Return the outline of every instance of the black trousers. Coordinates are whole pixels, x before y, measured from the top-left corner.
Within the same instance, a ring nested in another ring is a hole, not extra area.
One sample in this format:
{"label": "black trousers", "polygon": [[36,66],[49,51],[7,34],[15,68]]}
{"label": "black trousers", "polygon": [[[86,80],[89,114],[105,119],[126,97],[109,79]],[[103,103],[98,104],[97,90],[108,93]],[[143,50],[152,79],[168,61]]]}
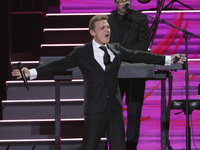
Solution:
{"label": "black trousers", "polygon": [[140,128],[141,110],[142,110],[144,96],[145,84],[146,79],[137,79],[133,78],[135,79],[119,79],[119,85],[122,97],[123,97],[124,93],[126,94],[126,104],[128,108],[127,109],[127,116],[128,118],[126,135],[127,139],[127,143],[128,141],[130,146],[131,143],[136,146],[138,142],[139,138]]}
{"label": "black trousers", "polygon": [[83,146],[83,150],[97,150],[102,134],[106,132],[106,133],[109,143],[110,150],[125,150],[125,134],[124,119],[123,112],[114,112],[110,106],[109,101],[106,109],[104,112],[96,114],[89,114],[85,115],[85,124],[84,131]]}

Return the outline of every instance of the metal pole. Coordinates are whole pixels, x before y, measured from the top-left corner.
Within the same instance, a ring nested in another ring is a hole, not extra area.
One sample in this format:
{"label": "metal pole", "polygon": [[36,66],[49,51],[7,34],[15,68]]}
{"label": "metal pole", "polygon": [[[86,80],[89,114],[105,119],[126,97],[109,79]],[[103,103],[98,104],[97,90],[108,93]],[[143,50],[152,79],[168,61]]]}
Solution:
{"label": "metal pole", "polygon": [[191,150],[191,135],[190,131],[189,118],[189,103],[188,94],[189,96],[188,91],[188,82],[189,78],[188,67],[188,34],[186,33],[184,33],[185,40],[186,58],[187,56],[186,65],[185,79],[186,87],[186,150]]}
{"label": "metal pole", "polygon": [[60,110],[60,81],[55,80],[55,150],[61,150],[61,124],[60,113],[61,115]]}
{"label": "metal pole", "polygon": [[165,89],[166,91],[165,83],[165,79],[162,79],[161,82],[161,150],[166,150],[166,96]]}

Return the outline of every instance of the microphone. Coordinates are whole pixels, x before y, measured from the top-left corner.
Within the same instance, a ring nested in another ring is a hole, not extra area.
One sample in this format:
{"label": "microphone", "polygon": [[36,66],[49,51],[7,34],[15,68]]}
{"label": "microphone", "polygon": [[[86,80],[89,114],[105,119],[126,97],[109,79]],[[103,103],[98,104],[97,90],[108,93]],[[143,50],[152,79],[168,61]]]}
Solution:
{"label": "microphone", "polygon": [[[140,17],[136,17],[134,14],[134,16],[129,12],[130,10],[136,12],[136,13],[140,13],[140,14],[144,15],[146,14],[141,13],[141,12],[131,8],[131,6],[130,8],[131,3],[127,1],[123,7],[123,10],[124,8],[126,12],[134,18],[147,19],[149,18],[144,17],[146,18]],[[147,15],[145,15],[151,18],[153,17]],[[154,19],[155,18],[153,18],[153,19]]]}
{"label": "microphone", "polygon": [[28,85],[27,80],[23,71],[21,71],[21,70],[23,66],[21,63],[18,63],[17,66],[23,79],[25,85],[27,89],[28,90],[29,90],[29,86]]}
{"label": "microphone", "polygon": [[123,8],[124,9],[128,9],[126,8],[130,6],[130,2],[126,2]]}
{"label": "microphone", "polygon": [[180,59],[182,55],[181,53],[180,57],[175,57],[174,61],[173,62],[173,63],[177,63]]}

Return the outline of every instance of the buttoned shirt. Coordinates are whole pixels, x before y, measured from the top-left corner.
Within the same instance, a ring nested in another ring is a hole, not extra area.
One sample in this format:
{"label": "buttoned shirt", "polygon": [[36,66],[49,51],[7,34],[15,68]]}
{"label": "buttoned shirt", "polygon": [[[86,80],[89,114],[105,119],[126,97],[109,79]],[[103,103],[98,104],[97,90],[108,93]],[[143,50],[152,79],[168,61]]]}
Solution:
{"label": "buttoned shirt", "polygon": [[[104,54],[105,52],[98,47],[103,46],[99,44],[98,44],[93,38],[93,42],[92,42],[94,57],[95,59],[103,69],[104,71],[105,69],[105,65],[103,59]],[[109,47],[106,46],[106,44],[104,45],[107,49],[108,53],[110,56],[110,61],[112,62],[115,57],[115,56],[111,50],[107,48]]]}

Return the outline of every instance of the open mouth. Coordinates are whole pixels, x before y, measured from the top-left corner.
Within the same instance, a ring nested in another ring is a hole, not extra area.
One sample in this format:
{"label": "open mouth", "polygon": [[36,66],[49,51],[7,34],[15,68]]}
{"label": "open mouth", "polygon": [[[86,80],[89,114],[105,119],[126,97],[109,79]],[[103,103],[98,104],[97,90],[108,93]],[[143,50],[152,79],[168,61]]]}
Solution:
{"label": "open mouth", "polygon": [[105,37],[109,37],[109,34],[106,34]]}

